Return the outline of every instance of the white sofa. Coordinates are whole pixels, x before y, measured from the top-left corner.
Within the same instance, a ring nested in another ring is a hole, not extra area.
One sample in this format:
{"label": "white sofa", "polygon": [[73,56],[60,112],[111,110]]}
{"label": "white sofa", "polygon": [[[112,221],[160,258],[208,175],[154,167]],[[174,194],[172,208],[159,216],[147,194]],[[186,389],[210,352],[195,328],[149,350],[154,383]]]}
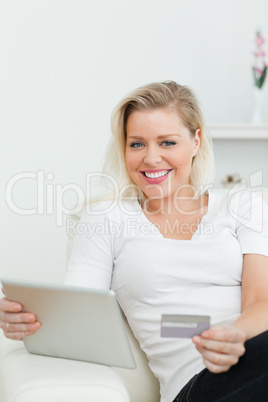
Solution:
{"label": "white sofa", "polygon": [[140,349],[130,330],[129,337],[137,366],[137,370],[129,370],[75,361],[29,354],[26,350],[22,341],[12,341],[5,338],[1,330],[0,341],[0,402],[112,402],[158,402],[160,398],[158,382],[149,370],[147,358]]}
{"label": "white sofa", "polygon": [[[0,330],[0,402],[108,402],[159,402],[160,398],[158,382],[149,369],[147,358],[140,348],[130,329],[127,324],[129,338],[137,366],[137,370],[128,370],[81,362],[40,356],[28,354],[22,341],[13,341],[6,339]],[[67,259],[69,258],[73,238],[68,238]],[[264,198],[268,203],[268,189],[264,190]]]}

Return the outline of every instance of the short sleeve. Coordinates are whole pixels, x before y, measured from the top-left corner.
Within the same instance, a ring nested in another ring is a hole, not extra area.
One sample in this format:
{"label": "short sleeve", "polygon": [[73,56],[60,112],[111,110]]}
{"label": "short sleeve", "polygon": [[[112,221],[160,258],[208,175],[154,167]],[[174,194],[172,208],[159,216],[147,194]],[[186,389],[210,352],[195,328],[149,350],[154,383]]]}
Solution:
{"label": "short sleeve", "polygon": [[110,289],[113,269],[114,254],[113,249],[113,240],[109,224],[109,218],[103,213],[95,214],[84,214],[84,215],[75,227],[75,236],[71,256],[68,264],[67,273],[64,284],[99,289]]}
{"label": "short sleeve", "polygon": [[263,199],[262,192],[256,191],[241,190],[229,196],[228,205],[230,214],[235,221],[237,237],[240,243],[242,254],[259,254],[268,256],[268,205]]}

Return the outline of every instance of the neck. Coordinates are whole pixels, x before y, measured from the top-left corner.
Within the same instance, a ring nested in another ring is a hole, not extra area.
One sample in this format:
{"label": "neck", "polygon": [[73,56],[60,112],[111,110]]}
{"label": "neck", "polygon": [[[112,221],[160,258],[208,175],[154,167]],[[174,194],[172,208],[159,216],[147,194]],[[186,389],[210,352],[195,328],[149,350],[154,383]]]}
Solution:
{"label": "neck", "polygon": [[159,214],[159,215],[180,214],[187,213],[195,209],[200,209],[205,206],[204,201],[204,197],[200,196],[196,198],[194,192],[190,189],[185,189],[175,196],[171,197],[161,198],[145,198],[142,207],[145,213],[154,215]]}

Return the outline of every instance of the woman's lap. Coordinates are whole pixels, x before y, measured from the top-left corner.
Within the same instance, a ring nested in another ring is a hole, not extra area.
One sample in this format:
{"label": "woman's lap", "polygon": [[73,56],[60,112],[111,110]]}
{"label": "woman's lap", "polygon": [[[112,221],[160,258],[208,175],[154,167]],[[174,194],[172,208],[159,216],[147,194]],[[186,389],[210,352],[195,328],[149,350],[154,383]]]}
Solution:
{"label": "woman's lap", "polygon": [[238,364],[234,366],[227,372],[218,374],[214,374],[205,369],[197,375],[185,386],[174,401],[175,402],[250,402],[256,400],[259,402],[268,402],[268,330],[246,342],[245,346],[246,350],[245,354],[241,357]]}

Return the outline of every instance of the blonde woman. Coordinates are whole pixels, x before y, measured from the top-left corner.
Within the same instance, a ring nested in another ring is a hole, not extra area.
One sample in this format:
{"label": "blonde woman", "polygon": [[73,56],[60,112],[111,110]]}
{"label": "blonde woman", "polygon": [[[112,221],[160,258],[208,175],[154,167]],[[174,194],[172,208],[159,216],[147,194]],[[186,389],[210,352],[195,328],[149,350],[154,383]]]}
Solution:
{"label": "blonde woman", "polygon": [[[110,174],[117,184],[114,196],[96,204],[93,211],[86,211],[81,220],[81,224],[86,224],[90,232],[76,235],[66,280],[68,285],[113,289],[134,333],[148,357],[151,369],[160,382],[161,402],[200,401],[266,401],[268,392],[268,320],[268,219],[267,206],[260,208],[261,199],[246,190],[233,193],[212,190],[213,168],[213,156],[211,142],[197,101],[191,90],[171,81],[146,85],[126,96],[115,109],[112,116],[112,139],[107,153],[106,174]],[[211,328],[192,338],[176,338],[160,337],[161,314],[211,315]],[[0,324],[8,338],[18,339],[35,332],[39,326],[33,315],[19,313],[21,306],[3,298],[0,304]]]}

